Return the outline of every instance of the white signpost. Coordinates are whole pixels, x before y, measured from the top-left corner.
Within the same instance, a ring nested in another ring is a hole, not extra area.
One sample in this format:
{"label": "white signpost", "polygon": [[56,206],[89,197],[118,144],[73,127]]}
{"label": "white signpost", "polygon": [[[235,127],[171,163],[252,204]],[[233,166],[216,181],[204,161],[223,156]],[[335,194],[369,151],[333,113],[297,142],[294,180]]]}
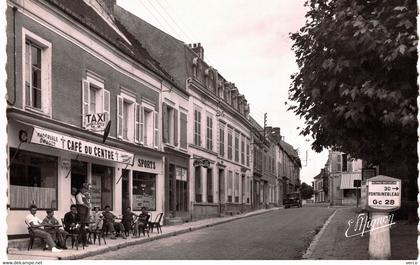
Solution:
{"label": "white signpost", "polygon": [[377,180],[369,179],[368,182],[368,206],[373,209],[378,210],[384,210],[389,211],[394,210],[399,208],[401,203],[401,181],[398,179],[391,179],[385,180],[382,178],[381,180]]}
{"label": "white signpost", "polygon": [[389,212],[399,209],[401,204],[401,180],[386,176],[381,175],[374,177],[367,180],[367,200],[368,204],[367,207],[371,212],[371,223],[374,224],[371,228],[369,242],[369,254],[372,259],[389,259],[391,255],[390,233],[389,228],[390,224],[383,225],[383,220],[389,220]]}

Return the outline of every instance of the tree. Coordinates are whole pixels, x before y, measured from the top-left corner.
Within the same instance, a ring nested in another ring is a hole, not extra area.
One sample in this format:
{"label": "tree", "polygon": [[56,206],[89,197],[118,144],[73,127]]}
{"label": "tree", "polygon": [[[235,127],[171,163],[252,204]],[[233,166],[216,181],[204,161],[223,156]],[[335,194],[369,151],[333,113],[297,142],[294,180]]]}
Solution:
{"label": "tree", "polygon": [[302,199],[308,199],[312,198],[313,194],[314,194],[314,190],[313,190],[312,186],[309,185],[304,182],[303,182],[301,186],[301,195]]}
{"label": "tree", "polygon": [[396,164],[404,163],[417,173],[417,97],[418,93],[416,64],[417,60],[417,41],[416,22],[417,8],[415,0],[307,0],[305,4],[308,8],[306,24],[298,32],[291,35],[299,71],[292,78],[292,83],[289,92],[289,99],[294,103],[288,108],[305,120],[305,127],[301,130],[301,135],[310,135],[315,139],[311,147],[318,152],[325,148],[341,151],[374,164],[378,164],[388,161]]}

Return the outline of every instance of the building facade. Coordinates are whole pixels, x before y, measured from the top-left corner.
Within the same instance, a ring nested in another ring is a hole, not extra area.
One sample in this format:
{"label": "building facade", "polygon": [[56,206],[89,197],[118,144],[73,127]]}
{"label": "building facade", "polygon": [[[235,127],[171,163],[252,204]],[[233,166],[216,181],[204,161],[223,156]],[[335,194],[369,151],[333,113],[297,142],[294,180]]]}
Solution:
{"label": "building facade", "polygon": [[178,216],[183,219],[194,219],[217,216],[222,212],[234,212],[243,211],[250,207],[251,203],[250,193],[251,187],[251,141],[249,117],[249,106],[244,96],[240,94],[235,85],[224,78],[217,70],[206,63],[204,59],[204,48],[199,44],[188,45],[156,28],[127,11],[117,6],[115,10],[117,16],[133,35],[143,39],[144,45],[151,53],[168,71],[186,92],[189,96],[188,103],[184,101],[187,133],[187,150],[189,155],[188,178],[188,197],[189,203],[187,207],[188,215]]}
{"label": "building facade", "polygon": [[[113,1],[55,1],[8,1],[7,16],[7,85],[8,104],[7,108],[8,128],[8,204],[9,212],[7,219],[9,237],[28,233],[24,221],[30,204],[37,204],[41,217],[44,209],[54,209],[61,218],[70,208],[71,187],[79,188],[85,183],[91,183],[91,205],[103,208],[109,204],[114,214],[122,214],[122,209],[130,205],[135,212],[145,205],[152,213],[163,212],[165,205],[165,170],[164,149],[161,141],[162,91],[165,87],[174,90],[176,86],[173,80],[112,15]],[[104,136],[106,130],[110,133]]]}
{"label": "building facade", "polygon": [[328,165],[329,177],[329,197],[331,205],[356,205],[357,201],[356,197],[358,192],[358,188],[354,186],[354,180],[362,180],[362,161],[353,159],[346,154],[341,152],[333,151],[329,151]]}

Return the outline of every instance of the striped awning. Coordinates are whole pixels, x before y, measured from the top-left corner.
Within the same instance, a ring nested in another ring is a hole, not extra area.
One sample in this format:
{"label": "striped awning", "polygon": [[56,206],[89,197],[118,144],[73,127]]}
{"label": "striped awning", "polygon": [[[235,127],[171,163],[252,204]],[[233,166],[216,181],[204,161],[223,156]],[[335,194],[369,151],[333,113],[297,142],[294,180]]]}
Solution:
{"label": "striped awning", "polygon": [[351,173],[342,173],[341,176],[341,180],[340,189],[354,189],[357,187],[354,187],[354,180],[361,180],[362,178],[361,172],[355,172]]}

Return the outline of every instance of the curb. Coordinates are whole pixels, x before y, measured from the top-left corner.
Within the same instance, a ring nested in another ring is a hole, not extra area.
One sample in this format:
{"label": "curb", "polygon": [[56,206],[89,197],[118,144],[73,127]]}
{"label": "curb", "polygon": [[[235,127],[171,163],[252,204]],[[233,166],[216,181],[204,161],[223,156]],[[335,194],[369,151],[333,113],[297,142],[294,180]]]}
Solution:
{"label": "curb", "polygon": [[326,229],[326,228],[332,219],[335,215],[338,210],[337,208],[329,217],[324,224],[321,229],[315,236],[314,238],[305,252],[302,257],[302,259],[310,259],[310,258],[320,239]]}
{"label": "curb", "polygon": [[72,260],[84,258],[98,255],[106,252],[118,250],[118,249],[130,246],[142,244],[156,240],[158,240],[198,230],[218,225],[249,217],[263,214],[271,212],[277,210],[282,209],[282,207],[276,207],[260,212],[252,212],[242,215],[223,220],[217,221],[213,223],[194,226],[188,227],[180,230],[158,235],[150,238],[150,237],[117,244],[112,246],[94,250],[84,253],[74,254],[67,256],[58,257],[58,260]]}

